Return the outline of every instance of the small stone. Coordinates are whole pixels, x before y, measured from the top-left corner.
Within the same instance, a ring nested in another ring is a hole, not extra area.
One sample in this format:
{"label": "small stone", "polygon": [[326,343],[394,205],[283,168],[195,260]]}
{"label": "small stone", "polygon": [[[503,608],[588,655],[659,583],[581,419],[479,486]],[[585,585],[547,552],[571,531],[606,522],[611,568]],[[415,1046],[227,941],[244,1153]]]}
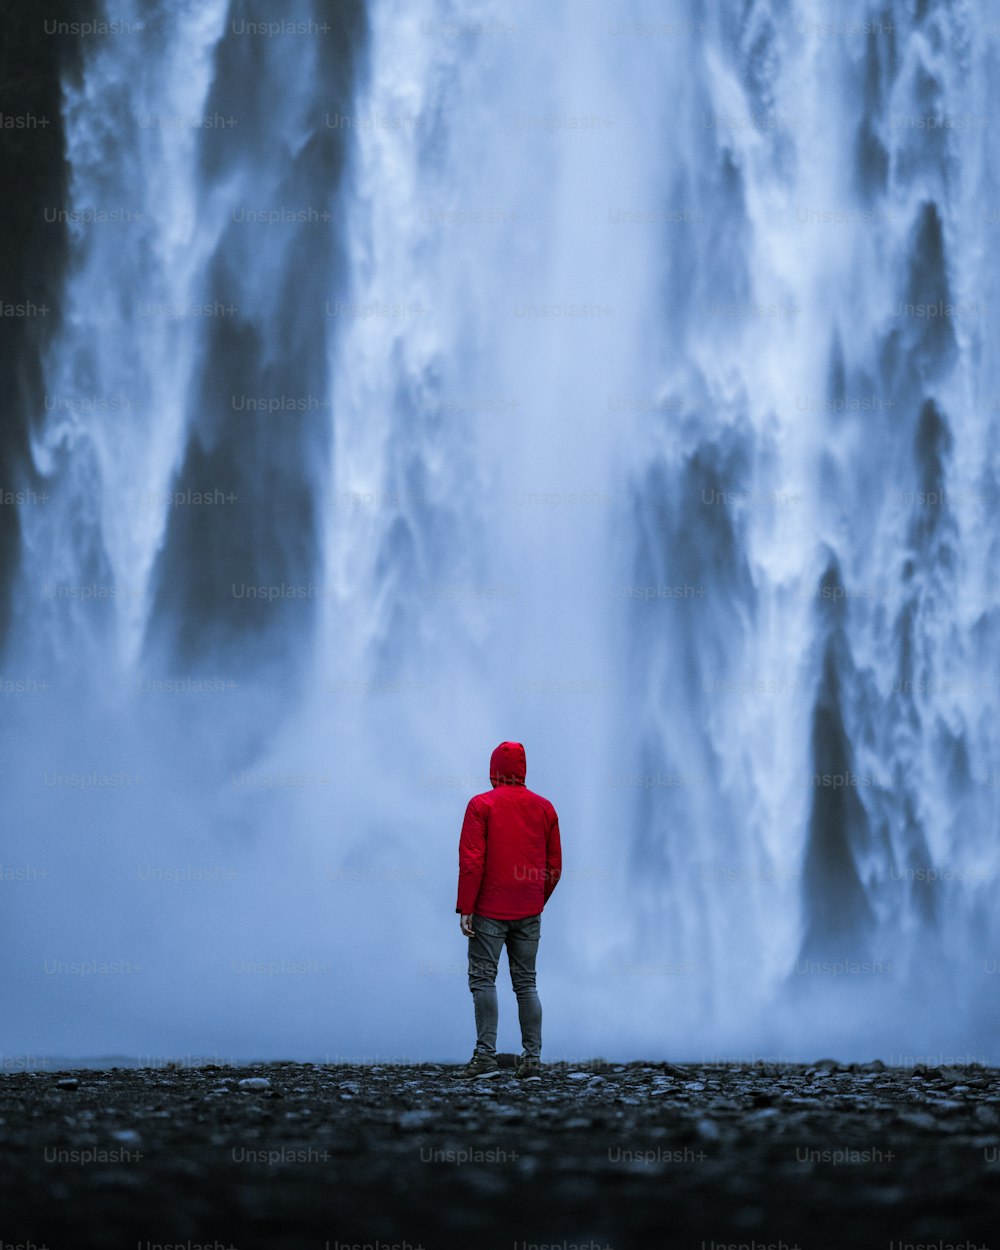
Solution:
{"label": "small stone", "polygon": [[421,1128],[436,1118],[435,1113],[429,1110],[417,1109],[403,1112],[397,1118],[396,1122],[399,1128],[406,1130],[413,1130]]}
{"label": "small stone", "polygon": [[261,1090],[270,1088],[271,1084],[270,1079],[263,1077],[250,1077],[240,1079],[238,1083],[240,1088],[252,1090]]}
{"label": "small stone", "polygon": [[928,1130],[935,1130],[938,1126],[933,1116],[925,1112],[917,1111],[901,1112],[897,1118],[899,1121],[912,1127]]}
{"label": "small stone", "polygon": [[79,1080],[76,1078],[62,1078],[57,1081],[57,1088],[68,1090],[73,1090],[79,1088]]}

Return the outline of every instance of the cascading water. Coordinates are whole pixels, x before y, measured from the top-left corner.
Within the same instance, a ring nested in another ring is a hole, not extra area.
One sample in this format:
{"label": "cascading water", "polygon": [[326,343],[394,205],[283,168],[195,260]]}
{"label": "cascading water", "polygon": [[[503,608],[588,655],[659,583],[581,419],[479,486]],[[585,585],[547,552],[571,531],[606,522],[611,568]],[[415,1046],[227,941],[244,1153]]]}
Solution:
{"label": "cascading water", "polygon": [[[21,507],[22,552],[4,671],[36,691],[6,700],[4,864],[16,870],[3,912],[8,1052],[455,1057],[467,1050],[472,1018],[454,904],[458,826],[500,738],[526,742],[529,781],[559,808],[567,873],[542,923],[546,1055],[967,1055],[995,1061],[996,693],[997,597],[994,314],[997,138],[990,121],[997,43],[970,4],[916,3],[634,4],[621,13],[580,1],[287,3],[279,20],[264,3],[107,0],[103,15],[126,33],[93,40],[65,94],[71,257],[31,447],[49,499]],[[123,962],[127,969],[81,976],[72,962]],[[125,223],[87,219],[117,207]]]}

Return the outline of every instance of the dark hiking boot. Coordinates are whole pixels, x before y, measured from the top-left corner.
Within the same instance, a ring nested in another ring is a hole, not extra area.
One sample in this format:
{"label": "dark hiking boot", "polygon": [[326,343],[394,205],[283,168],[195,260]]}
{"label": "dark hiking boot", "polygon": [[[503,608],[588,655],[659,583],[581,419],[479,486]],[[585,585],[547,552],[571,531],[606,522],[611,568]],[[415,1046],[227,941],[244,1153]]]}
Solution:
{"label": "dark hiking boot", "polygon": [[500,1069],[495,1057],[476,1050],[466,1066],[460,1069],[452,1074],[453,1079],[464,1079],[494,1077],[500,1075]]}
{"label": "dark hiking boot", "polygon": [[519,1059],[514,1075],[517,1080],[536,1081],[541,1080],[541,1064],[539,1058],[523,1055]]}

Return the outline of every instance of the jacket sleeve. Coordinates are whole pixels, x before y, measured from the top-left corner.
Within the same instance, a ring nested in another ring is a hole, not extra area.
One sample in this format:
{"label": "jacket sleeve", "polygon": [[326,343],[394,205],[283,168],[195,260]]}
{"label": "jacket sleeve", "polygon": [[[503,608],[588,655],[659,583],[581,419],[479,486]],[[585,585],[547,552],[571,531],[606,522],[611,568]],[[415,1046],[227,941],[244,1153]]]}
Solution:
{"label": "jacket sleeve", "polygon": [[545,903],[556,887],[562,873],[562,862],[560,832],[557,814],[552,808],[552,820],[546,835],[546,866],[544,896]]}
{"label": "jacket sleeve", "polygon": [[473,914],[483,874],[486,850],[486,817],[480,806],[474,797],[467,806],[460,836],[458,892],[456,911],[464,915]]}

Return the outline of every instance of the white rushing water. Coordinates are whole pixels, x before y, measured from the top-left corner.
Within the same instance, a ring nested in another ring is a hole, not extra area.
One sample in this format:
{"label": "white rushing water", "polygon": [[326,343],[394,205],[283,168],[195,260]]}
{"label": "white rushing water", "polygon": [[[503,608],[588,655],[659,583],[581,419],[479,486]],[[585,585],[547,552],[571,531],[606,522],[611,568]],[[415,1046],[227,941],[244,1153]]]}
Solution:
{"label": "white rushing water", "polygon": [[[23,512],[24,554],[4,672],[49,680],[39,698],[8,701],[6,865],[37,870],[11,885],[4,919],[11,1052],[457,1057],[470,1047],[471,1007],[454,904],[458,826],[498,740],[525,742],[529,784],[554,800],[563,830],[565,877],[544,916],[540,971],[548,1055],[996,1057],[997,695],[997,265],[996,33],[971,3],[605,3],[587,0],[287,3],[279,20],[261,4],[108,0],[105,15],[131,32],[93,40],[65,98],[71,210],[127,209],[128,223],[78,222],[32,450],[51,499]],[[62,966],[82,959],[127,961],[130,970],[82,975]],[[513,998],[502,1001],[501,1047],[515,1048]]]}

